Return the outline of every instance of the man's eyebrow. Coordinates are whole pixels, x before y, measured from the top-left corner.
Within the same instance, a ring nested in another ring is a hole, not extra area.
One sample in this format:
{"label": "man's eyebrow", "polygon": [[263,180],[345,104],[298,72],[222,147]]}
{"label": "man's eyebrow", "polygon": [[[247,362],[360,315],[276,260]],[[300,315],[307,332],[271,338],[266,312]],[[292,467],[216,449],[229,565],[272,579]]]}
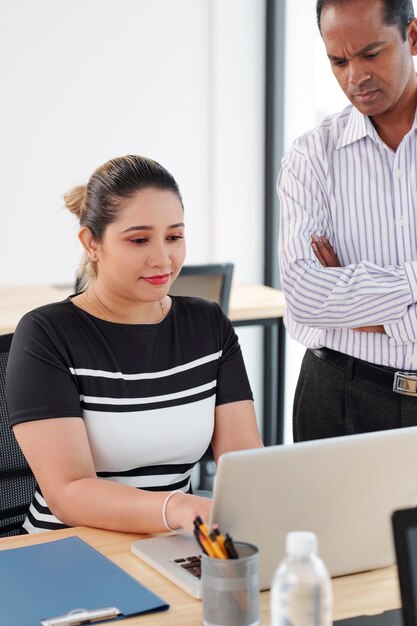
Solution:
{"label": "man's eyebrow", "polygon": [[[134,231],[150,231],[154,230],[154,227],[149,225],[135,225],[129,227],[121,232],[121,234]],[[178,222],[180,223],[173,224],[168,226],[167,228],[170,229],[182,227],[186,225],[182,222]]]}
{"label": "man's eyebrow", "polygon": [[[386,43],[386,40],[381,40],[379,41],[373,42],[368,44],[362,48],[357,51],[353,56],[353,58],[360,55],[370,51]],[[339,56],[329,54],[328,56],[329,60],[337,61],[344,60],[344,57],[337,57]]]}

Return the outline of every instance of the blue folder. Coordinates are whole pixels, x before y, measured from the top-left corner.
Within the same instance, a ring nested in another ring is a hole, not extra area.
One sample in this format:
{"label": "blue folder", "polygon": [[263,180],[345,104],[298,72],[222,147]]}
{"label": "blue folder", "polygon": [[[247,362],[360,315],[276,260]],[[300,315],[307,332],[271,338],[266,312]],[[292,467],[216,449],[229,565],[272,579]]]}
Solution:
{"label": "blue folder", "polygon": [[113,606],[121,610],[121,615],[111,620],[114,621],[139,614],[168,609],[168,604],[104,556],[79,538],[74,536],[41,544],[0,551],[0,624],[6,626],[39,626],[42,620],[62,615],[76,609],[85,609],[90,610]]}

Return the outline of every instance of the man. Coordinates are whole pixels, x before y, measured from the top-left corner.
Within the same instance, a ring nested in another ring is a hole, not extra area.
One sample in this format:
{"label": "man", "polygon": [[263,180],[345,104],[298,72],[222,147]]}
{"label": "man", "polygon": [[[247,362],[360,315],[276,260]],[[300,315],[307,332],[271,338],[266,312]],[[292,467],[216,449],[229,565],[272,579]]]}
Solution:
{"label": "man", "polygon": [[417,80],[413,57],[417,52],[417,25],[411,0],[318,0],[317,5],[318,24],[335,77],[352,104],[343,111],[326,119],[319,127],[298,139],[283,160],[278,182],[281,205],[280,262],[283,288],[287,303],[286,325],[291,335],[307,347],[294,400],[294,437],[295,441],[412,425],[417,423]]}

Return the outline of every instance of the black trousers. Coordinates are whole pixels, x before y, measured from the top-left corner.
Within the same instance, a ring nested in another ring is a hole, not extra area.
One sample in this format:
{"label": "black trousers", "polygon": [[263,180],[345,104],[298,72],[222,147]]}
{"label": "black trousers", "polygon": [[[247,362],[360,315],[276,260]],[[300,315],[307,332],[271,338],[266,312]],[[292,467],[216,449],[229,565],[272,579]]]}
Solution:
{"label": "black trousers", "polygon": [[293,420],[293,431],[294,441],[300,441],[338,436],[417,425],[417,397],[403,395],[392,391],[392,386],[364,379],[355,372],[355,365],[358,361],[353,358],[347,358],[345,366],[335,365],[317,356],[312,351],[307,350],[303,360],[294,399]]}

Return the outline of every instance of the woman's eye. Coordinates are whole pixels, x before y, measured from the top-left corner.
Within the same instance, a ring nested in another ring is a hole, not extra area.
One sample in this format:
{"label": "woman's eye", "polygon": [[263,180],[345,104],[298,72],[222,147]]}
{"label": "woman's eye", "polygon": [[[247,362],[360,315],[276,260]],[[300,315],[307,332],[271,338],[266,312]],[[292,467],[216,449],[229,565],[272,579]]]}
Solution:
{"label": "woman's eye", "polygon": [[168,240],[171,241],[176,241],[184,238],[183,235],[170,235],[169,237],[168,235]]}
{"label": "woman's eye", "polygon": [[147,242],[147,239],[145,238],[138,238],[130,240],[132,243],[138,245],[143,244]]}

